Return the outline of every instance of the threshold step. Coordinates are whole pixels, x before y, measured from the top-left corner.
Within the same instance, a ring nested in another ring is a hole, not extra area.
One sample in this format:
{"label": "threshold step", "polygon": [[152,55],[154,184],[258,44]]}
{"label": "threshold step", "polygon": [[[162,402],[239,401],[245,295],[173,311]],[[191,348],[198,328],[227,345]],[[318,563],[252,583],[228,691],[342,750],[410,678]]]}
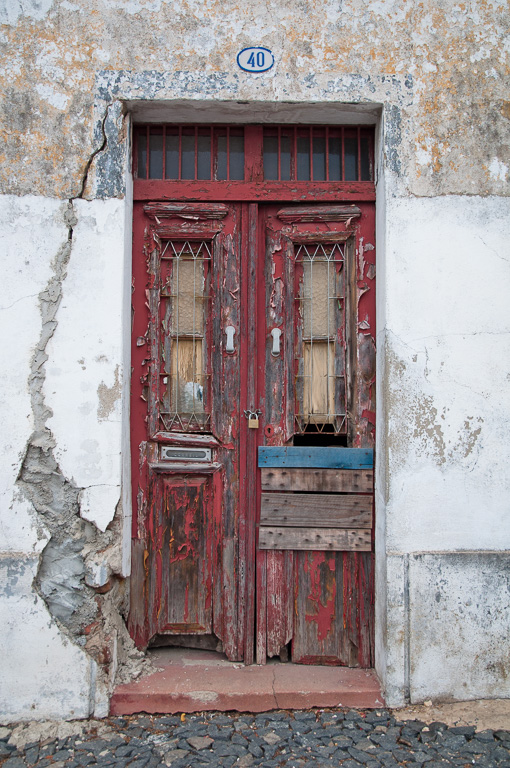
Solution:
{"label": "threshold step", "polygon": [[379,708],[385,705],[375,670],[327,666],[312,666],[270,661],[265,665],[245,666],[241,663],[229,662],[223,655],[210,651],[175,648],[159,648],[148,653],[157,671],[131,683],[117,686],[110,701],[110,715],[126,715],[144,712],[152,714],[163,713],[188,713],[212,710],[219,711],[261,712],[277,709],[307,709],[312,707]]}

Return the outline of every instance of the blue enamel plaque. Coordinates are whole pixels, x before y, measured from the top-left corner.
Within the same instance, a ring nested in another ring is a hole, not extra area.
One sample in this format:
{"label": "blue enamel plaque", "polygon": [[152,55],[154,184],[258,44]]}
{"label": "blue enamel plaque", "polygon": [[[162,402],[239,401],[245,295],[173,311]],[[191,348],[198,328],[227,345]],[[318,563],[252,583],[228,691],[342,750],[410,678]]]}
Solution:
{"label": "blue enamel plaque", "polygon": [[242,70],[249,72],[264,72],[270,69],[274,63],[274,57],[272,53],[269,49],[262,47],[250,47],[242,50],[237,56],[237,63]]}

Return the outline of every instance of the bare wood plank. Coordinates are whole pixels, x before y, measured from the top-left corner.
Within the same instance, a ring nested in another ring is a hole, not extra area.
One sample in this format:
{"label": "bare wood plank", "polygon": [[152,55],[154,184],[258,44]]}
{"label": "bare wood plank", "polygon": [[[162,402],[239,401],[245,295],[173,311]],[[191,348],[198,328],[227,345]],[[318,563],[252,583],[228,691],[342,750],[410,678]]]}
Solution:
{"label": "bare wood plank", "polygon": [[308,664],[347,665],[350,659],[349,652],[349,644],[343,624],[343,613],[342,606],[343,596],[342,581],[339,577],[339,567],[348,553],[336,552],[304,552],[295,553],[296,568],[295,615],[295,626],[292,647],[292,662]]}
{"label": "bare wood plank", "polygon": [[293,491],[363,493],[371,493],[373,489],[373,470],[351,470],[288,468],[283,469],[269,468],[261,468],[261,475],[262,491],[276,491],[280,490]]}
{"label": "bare wood plank", "polygon": [[294,552],[273,550],[267,552],[266,566],[267,570],[267,596],[266,600],[267,616],[267,657],[272,658],[280,655],[281,651],[292,638],[294,597],[293,582],[293,576]]}
{"label": "bare wood plank", "polygon": [[145,578],[144,563],[146,551],[144,542],[139,539],[132,539],[132,546],[131,572],[132,576],[132,587],[130,590],[130,608],[128,620],[128,625],[130,633],[138,647],[146,648],[150,639],[148,623],[146,618],[147,614],[147,607],[144,592]]}
{"label": "bare wood plank", "polygon": [[267,551],[256,551],[256,612],[257,619],[255,623],[256,635],[256,664],[261,665],[265,664],[267,659]]}
{"label": "bare wood plank", "polygon": [[369,551],[371,547],[371,533],[369,529],[345,529],[295,528],[260,526],[259,531],[259,549],[295,550],[334,551]]}
{"label": "bare wood plank", "polygon": [[314,206],[300,207],[290,207],[284,208],[278,211],[277,215],[280,220],[293,223],[298,222],[312,222],[337,221],[346,221],[350,219],[360,217],[361,211],[356,205],[332,205],[328,206],[320,205]]}
{"label": "bare wood plank", "polygon": [[370,528],[372,524],[372,496],[354,495],[263,493],[261,499],[261,512],[260,521],[261,525],[302,527],[311,525],[315,527],[334,528]]}

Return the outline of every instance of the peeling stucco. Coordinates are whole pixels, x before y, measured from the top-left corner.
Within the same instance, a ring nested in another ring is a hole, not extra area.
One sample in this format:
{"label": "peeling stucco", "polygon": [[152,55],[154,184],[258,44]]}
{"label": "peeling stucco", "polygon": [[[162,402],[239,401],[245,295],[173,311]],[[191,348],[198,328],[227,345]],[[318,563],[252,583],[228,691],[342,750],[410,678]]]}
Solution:
{"label": "peeling stucco", "polygon": [[[0,315],[9,331],[2,338],[1,534],[1,606],[7,618],[0,640],[0,651],[16,670],[28,666],[23,691],[10,676],[0,706],[13,719],[26,716],[77,717],[106,713],[110,687],[139,673],[145,663],[126,633],[130,538],[128,389],[129,375],[131,220],[130,128],[133,121],[355,123],[361,120],[376,126],[378,309],[376,497],[377,663],[388,704],[426,698],[508,694],[502,607],[507,596],[508,505],[510,320],[508,316],[510,104],[507,91],[510,14],[504,0],[452,3],[441,0],[328,0],[250,4],[163,0],[20,0],[0,8],[0,131],[0,191],[3,291]],[[272,49],[276,65],[268,73],[244,74],[235,63],[239,49],[256,43]],[[42,639],[34,650],[30,637]]]}
{"label": "peeling stucco", "polygon": [[[411,699],[412,703],[426,700],[429,692],[427,681],[440,663],[442,672],[436,683],[436,701],[450,701],[476,697],[491,698],[508,696],[510,692],[510,659],[508,653],[508,613],[510,609],[510,555],[506,553],[477,553],[472,552],[441,555],[415,555],[410,560],[410,581],[413,586],[410,608],[410,623]],[[419,594],[426,594],[429,600],[418,599]]]}
{"label": "peeling stucco", "polygon": [[[63,474],[54,456],[55,439],[47,424],[53,413],[45,401],[44,388],[49,357],[48,348],[58,326],[58,317],[69,264],[73,251],[73,228],[79,223],[71,200],[61,208],[63,222],[67,229],[67,237],[55,255],[49,280],[39,295],[41,325],[40,336],[33,355],[28,385],[31,398],[33,429],[20,470],[17,485],[39,516],[44,528],[46,542],[41,554],[33,586],[61,630],[73,643],[84,649],[98,667],[96,685],[108,690],[113,683],[119,660],[130,665],[131,673],[138,671],[144,663],[129,637],[122,618],[127,609],[125,580],[121,579],[121,537],[119,533],[120,517],[116,517],[108,530],[98,531],[97,527],[82,519],[80,503],[84,489],[80,488]],[[113,394],[118,385],[119,367],[115,371],[116,382],[111,389],[107,388],[99,402],[106,410],[105,419],[111,411]]]}
{"label": "peeling stucco", "polygon": [[[79,193],[78,184],[88,159],[101,142],[96,115],[102,102],[120,101],[104,126],[106,133],[118,131],[123,100],[157,100],[191,99],[354,102],[361,99],[387,103],[378,81],[401,83],[409,95],[399,119],[393,113],[387,148],[393,172],[406,175],[405,184],[413,194],[508,194],[507,173],[509,134],[506,81],[508,75],[505,44],[510,27],[505,3],[487,1],[452,5],[434,0],[418,3],[372,0],[366,4],[355,0],[268,4],[263,0],[251,5],[249,13],[234,0],[219,7],[214,0],[198,4],[193,0],[177,4],[172,0],[110,3],[108,7],[96,2],[25,2],[5,7],[0,45],[3,55],[3,172],[0,178],[2,192],[17,194],[33,192],[69,199]],[[271,72],[251,76],[236,69],[235,54],[255,41],[273,50],[277,62]],[[119,194],[103,172],[96,194]],[[107,152],[98,164],[116,166],[122,159]],[[402,129],[407,136],[403,151],[396,151],[395,144]],[[390,112],[400,107],[392,101]]]}
{"label": "peeling stucco", "polygon": [[[408,375],[408,365],[404,360],[398,358],[394,353],[389,352],[389,376],[391,383],[390,403],[400,414],[401,420],[388,446],[396,458],[401,451],[408,452],[410,445],[417,456],[425,456],[433,461],[439,467],[448,468],[457,461],[472,457],[483,427],[484,419],[479,416],[467,415],[462,423],[454,425],[453,429],[447,429],[451,421],[450,408],[446,405],[440,408],[436,407],[434,397],[416,388],[416,379],[422,379],[422,371],[418,372],[413,381],[413,374]],[[413,360],[409,365],[418,364],[418,355],[413,355]]]}
{"label": "peeling stucco", "polygon": [[121,382],[119,376],[119,366],[117,365],[114,372],[114,383],[109,387],[103,382],[100,383],[98,387],[98,402],[97,415],[99,420],[103,420],[108,418],[112,412],[116,403],[121,398]]}

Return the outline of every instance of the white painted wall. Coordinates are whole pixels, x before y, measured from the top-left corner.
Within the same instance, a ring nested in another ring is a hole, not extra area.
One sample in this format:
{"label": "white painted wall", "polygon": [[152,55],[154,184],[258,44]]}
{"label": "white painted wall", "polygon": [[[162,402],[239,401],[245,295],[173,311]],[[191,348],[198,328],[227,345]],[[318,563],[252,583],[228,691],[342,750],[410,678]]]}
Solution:
{"label": "white painted wall", "polygon": [[58,325],[48,347],[49,358],[46,367],[45,400],[53,413],[47,423],[56,440],[55,455],[63,474],[83,490],[80,498],[81,516],[104,531],[113,518],[121,493],[122,439],[122,422],[121,403],[123,379],[123,353],[125,246],[124,237],[125,217],[123,200],[113,199],[105,201],[76,200],[74,206],[78,221],[73,230],[73,245],[58,316]]}
{"label": "white painted wall", "polygon": [[[43,522],[15,484],[34,426],[28,382],[33,354],[41,334],[40,294],[45,291],[53,272],[54,258],[69,237],[64,217],[68,202],[38,197],[0,196],[0,253],[2,276],[0,314],[2,320],[0,386],[0,591],[0,656],[2,663],[0,694],[0,714],[6,720],[82,717],[107,714],[107,692],[97,677],[97,665],[83,649],[74,644],[51,616],[42,598],[32,589],[41,553],[49,539]],[[121,473],[121,428],[120,395],[124,375],[122,353],[125,306],[124,274],[125,236],[125,202],[113,200],[104,202],[74,202],[78,221],[73,234],[73,246],[53,339],[48,346],[45,389],[46,403],[53,410],[47,422],[57,441],[56,457],[66,477],[94,492],[86,494],[81,513],[103,530],[113,518],[120,495]]]}
{"label": "white painted wall", "polygon": [[[506,552],[510,549],[510,480],[507,469],[510,461],[510,301],[510,201],[504,198],[451,197],[422,199],[388,199],[383,230],[386,240],[383,272],[378,260],[379,300],[379,358],[378,505],[378,668],[385,682],[387,699],[391,704],[401,704],[407,692],[414,702],[429,698],[462,699],[510,695],[507,649],[510,595],[505,574]],[[442,593],[440,607],[435,595]],[[491,668],[484,660],[489,653]]]}
{"label": "white painted wall", "polygon": [[62,201],[33,197],[0,196],[1,246],[0,250],[1,280],[0,318],[2,333],[0,337],[0,357],[3,362],[0,368],[0,478],[0,533],[2,550],[35,553],[38,539],[32,532],[30,506],[21,499],[15,484],[33,427],[32,411],[28,386],[28,380],[34,348],[40,338],[41,326],[38,297],[50,278],[52,258],[67,237],[67,228],[64,223]]}
{"label": "white painted wall", "polygon": [[[510,201],[496,197],[403,198],[390,172],[379,176],[377,218],[378,308],[377,585],[377,664],[389,705],[401,704],[407,694],[413,699],[509,696],[507,648],[509,608],[505,551],[510,549],[508,466],[510,448],[509,312]],[[43,197],[0,197],[0,229],[2,272],[0,311],[3,322],[1,383],[0,488],[0,563],[6,574],[0,602],[1,654],[6,661],[0,709],[8,718],[81,716],[106,712],[105,690],[97,687],[95,664],[61,630],[31,587],[47,536],[44,527],[15,484],[34,422],[27,384],[33,351],[42,330],[37,298],[51,279],[53,258],[69,235],[63,218],[67,203]],[[64,475],[82,489],[81,514],[101,531],[109,526],[122,493],[125,526],[124,573],[129,570],[128,397],[129,362],[125,356],[130,329],[129,259],[131,208],[128,200],[74,201],[73,245],[54,335],[49,343],[44,390],[49,426],[56,440],[55,454]]]}
{"label": "white painted wall", "polygon": [[509,478],[510,379],[507,372],[510,355],[510,303],[507,296],[510,283],[510,199],[451,197],[419,200],[401,200],[388,207],[386,326],[388,365],[388,459],[390,486],[387,514],[387,549],[394,552],[510,549],[510,527],[507,523],[510,509]]}
{"label": "white painted wall", "polygon": [[510,553],[495,557],[493,553],[451,553],[440,556],[427,554],[410,556],[409,562],[410,605],[409,618],[410,697],[412,701],[422,701],[429,698],[453,700],[510,696],[507,671],[508,659],[510,572]]}
{"label": "white painted wall", "polygon": [[44,603],[33,591],[32,583],[37,571],[38,557],[16,552],[10,557],[0,554],[0,619],[2,630],[0,634],[0,653],[2,660],[0,695],[0,710],[2,721],[88,717],[96,709],[95,690],[96,664],[86,653],[68,640],[51,617]]}

